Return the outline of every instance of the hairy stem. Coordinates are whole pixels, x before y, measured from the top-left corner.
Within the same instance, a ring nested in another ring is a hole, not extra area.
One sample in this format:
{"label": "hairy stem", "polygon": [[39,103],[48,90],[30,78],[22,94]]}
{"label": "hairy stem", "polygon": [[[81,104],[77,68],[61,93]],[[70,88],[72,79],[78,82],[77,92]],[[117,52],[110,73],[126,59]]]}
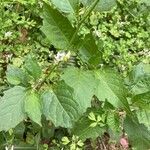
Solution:
{"label": "hairy stem", "polygon": [[76,38],[76,37],[81,26],[87,18],[89,15],[93,10],[96,6],[97,4],[100,0],[95,0],[92,4],[87,10],[84,16],[80,22],[79,23],[77,28],[70,41],[68,48],[69,49]]}
{"label": "hairy stem", "polygon": [[45,71],[45,75],[46,73],[45,77],[34,86],[34,89],[39,90],[45,82],[47,78],[48,78],[58,65],[59,64],[55,64],[51,69],[51,66],[49,66]]}
{"label": "hairy stem", "polygon": [[[80,22],[79,23],[77,28],[70,41],[68,48],[69,49],[76,38],[76,37],[81,26],[87,18],[89,15],[93,10],[96,6],[97,4],[100,0],[95,0],[92,4],[87,10],[84,16]],[[55,64],[51,70],[51,66],[49,66],[46,70],[46,72],[49,71],[43,79],[37,83],[34,87],[34,89],[39,90],[42,86],[46,80],[51,74],[58,65],[58,63],[56,66]]]}

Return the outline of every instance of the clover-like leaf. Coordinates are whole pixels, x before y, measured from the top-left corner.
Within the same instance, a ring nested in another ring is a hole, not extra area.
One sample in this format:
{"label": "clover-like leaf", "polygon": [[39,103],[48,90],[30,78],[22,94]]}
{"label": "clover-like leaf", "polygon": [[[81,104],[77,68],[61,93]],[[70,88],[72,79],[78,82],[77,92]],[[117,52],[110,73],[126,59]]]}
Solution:
{"label": "clover-like leaf", "polygon": [[72,130],[73,134],[78,136],[80,139],[84,141],[85,140],[88,138],[94,138],[94,139],[98,137],[99,136],[103,135],[103,134],[105,130],[105,128],[100,126],[97,122],[92,122],[88,117],[84,116],[82,117],[81,117],[75,125],[73,129]]}

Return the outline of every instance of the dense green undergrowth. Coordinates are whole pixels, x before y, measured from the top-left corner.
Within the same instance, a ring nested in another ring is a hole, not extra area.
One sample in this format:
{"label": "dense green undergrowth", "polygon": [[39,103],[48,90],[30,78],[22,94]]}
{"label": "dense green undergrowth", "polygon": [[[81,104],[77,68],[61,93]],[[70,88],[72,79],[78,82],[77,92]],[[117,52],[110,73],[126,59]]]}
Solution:
{"label": "dense green undergrowth", "polygon": [[123,0],[61,0],[38,0],[3,0],[0,4],[0,82],[0,149],[29,149],[46,150],[50,149],[79,150],[86,149],[95,150],[107,149],[110,150],[125,149],[148,150],[150,147],[150,52],[150,2],[142,0],[131,0],[127,1]]}

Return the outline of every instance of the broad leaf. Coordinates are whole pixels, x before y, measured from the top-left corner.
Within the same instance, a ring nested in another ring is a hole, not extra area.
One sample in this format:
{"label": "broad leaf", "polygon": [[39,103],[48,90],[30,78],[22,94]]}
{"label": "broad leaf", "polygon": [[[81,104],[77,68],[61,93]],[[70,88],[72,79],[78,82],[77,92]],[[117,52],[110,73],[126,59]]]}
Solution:
{"label": "broad leaf", "polygon": [[16,67],[12,65],[9,65],[7,69],[6,75],[8,82],[14,85],[25,84],[23,85],[28,85],[28,82],[30,79],[27,73],[26,73],[22,70],[21,69]]}
{"label": "broad leaf", "polygon": [[80,69],[74,68],[69,68],[65,70],[63,76],[62,74],[62,78],[65,82],[67,84],[74,89],[74,97],[77,102],[81,108],[79,108],[83,111],[81,112],[85,112],[87,108],[91,106],[91,101],[93,94],[94,96],[94,92],[96,85],[95,79],[94,77],[90,71],[85,71]]}
{"label": "broad leaf", "polygon": [[42,107],[39,96],[38,94],[32,91],[29,91],[27,97],[26,95],[25,104],[25,111],[30,119],[37,123],[37,124],[41,125],[41,120],[42,110],[41,112],[42,108]]}
{"label": "broad leaf", "polygon": [[40,78],[42,71],[39,65],[40,64],[38,64],[36,59],[30,56],[28,56],[25,61],[25,67],[29,74],[36,80],[39,78]]}
{"label": "broad leaf", "polygon": [[145,93],[150,91],[150,75],[146,75],[146,76],[141,77],[136,83],[132,85],[131,90],[134,95]]}
{"label": "broad leaf", "polygon": [[43,114],[46,116],[47,120],[51,120],[57,128],[59,126],[68,128],[72,127],[73,122],[76,121],[79,116],[79,111],[78,113],[79,106],[73,98],[73,90],[65,84],[62,82],[56,87],[55,92],[51,91],[53,90],[47,91],[42,95],[43,103]]}
{"label": "broad leaf", "polygon": [[150,147],[150,131],[148,131],[146,127],[142,124],[138,123],[138,121],[134,121],[134,119],[127,116],[126,120],[125,118],[124,127],[126,133],[127,133],[132,146],[136,148],[136,150],[148,150]]}
{"label": "broad leaf", "polygon": [[150,132],[150,109],[148,110],[144,110],[138,109],[140,110],[136,111],[137,116],[140,123],[144,124],[148,129]]}
{"label": "broad leaf", "polygon": [[58,0],[51,0],[54,5],[61,11],[67,14],[70,14],[75,15],[77,10],[77,8],[79,4],[79,0],[60,0],[62,1]]}
{"label": "broad leaf", "polygon": [[51,8],[52,7],[46,4],[44,5],[43,20],[43,25],[41,29],[46,36],[50,41],[56,48],[64,50],[70,45],[70,41],[75,31],[67,18],[64,17],[60,12],[55,9]]}
{"label": "broad leaf", "polygon": [[120,121],[119,118],[120,118],[118,114],[115,113],[110,111],[107,116],[107,123],[108,127],[113,133],[117,134],[117,132],[120,133],[121,131],[120,125]]}
{"label": "broad leaf", "polygon": [[148,6],[150,6],[150,1],[148,0],[142,0],[139,2],[146,4]]}
{"label": "broad leaf", "polygon": [[75,125],[72,131],[73,134],[78,136],[80,139],[84,141],[85,140],[88,138],[92,138],[94,139],[98,137],[99,136],[103,135],[103,134],[105,131],[106,130],[98,125],[94,127],[92,127],[90,126],[92,122],[89,118],[88,120],[88,117],[85,116],[83,117],[79,120],[78,121]]}
{"label": "broad leaf", "polygon": [[22,122],[18,124],[13,130],[14,136],[15,134],[15,139],[20,140],[24,141],[23,140],[23,136],[22,136],[24,133],[26,128],[24,122]]}
{"label": "broad leaf", "polygon": [[[116,4],[116,0],[99,0],[99,2],[96,7],[95,10],[98,11],[102,12],[103,11],[108,11],[112,9]],[[80,2],[81,2],[86,6],[90,6],[92,4],[93,0],[80,0]]]}
{"label": "broad leaf", "polygon": [[87,35],[86,35],[83,41],[82,40],[82,44],[79,51],[79,54],[82,60],[92,66],[96,66],[100,64],[102,59],[100,58],[102,58],[102,54],[100,50],[99,52],[98,46],[97,46],[93,37],[91,34],[91,33]]}
{"label": "broad leaf", "polygon": [[96,92],[95,94],[100,101],[104,101],[106,100],[115,107],[123,108],[127,111],[130,112],[129,104],[128,103],[126,99],[126,96],[127,92],[123,84],[123,82],[119,75],[115,73],[111,70],[99,70],[95,71],[95,76],[97,80],[97,87]]}
{"label": "broad leaf", "polygon": [[144,93],[136,95],[132,98],[133,107],[134,106],[147,110],[150,110],[150,91],[145,93]]}
{"label": "broad leaf", "polygon": [[150,65],[148,64],[142,64],[142,63],[134,67],[133,71],[130,74],[129,78],[130,86],[131,90],[134,95],[145,93],[150,91]]}
{"label": "broad leaf", "polygon": [[26,89],[20,86],[17,86],[13,88],[4,92],[4,96],[0,99],[0,131],[5,130],[7,131],[8,130],[11,128],[13,128],[17,125],[22,121],[25,119],[24,108],[24,101],[26,97]]}
{"label": "broad leaf", "polygon": [[66,18],[58,11],[45,4],[44,6],[43,19],[44,19],[42,28],[41,29],[46,36],[56,48],[64,50],[66,50],[68,47],[69,46],[73,48],[79,49],[79,52],[82,60],[85,62],[89,63],[90,65],[94,65],[94,66],[99,64],[101,60],[101,53],[98,49],[98,46],[96,45],[94,40],[91,34],[89,34],[83,39],[85,40],[79,40],[79,36],[77,35],[74,41],[73,41],[70,46],[70,42],[75,32],[75,30],[70,23],[67,18]]}
{"label": "broad leaf", "polygon": [[149,75],[150,75],[150,65],[149,64],[145,64],[141,63],[139,64],[133,68],[133,69],[129,75],[129,77],[132,82],[136,82],[141,78],[144,76]]}

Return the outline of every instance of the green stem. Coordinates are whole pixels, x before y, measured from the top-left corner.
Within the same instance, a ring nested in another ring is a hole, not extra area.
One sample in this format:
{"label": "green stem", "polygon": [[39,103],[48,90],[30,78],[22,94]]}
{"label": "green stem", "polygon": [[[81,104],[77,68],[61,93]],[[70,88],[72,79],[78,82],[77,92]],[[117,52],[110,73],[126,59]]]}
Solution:
{"label": "green stem", "polygon": [[2,132],[3,136],[7,144],[9,144],[9,143],[5,134],[3,130]]}
{"label": "green stem", "polygon": [[[87,18],[89,15],[93,10],[96,6],[99,1],[100,0],[95,0],[92,4],[87,10],[84,17],[82,19],[79,23],[77,28],[70,41],[68,48],[69,49],[72,44],[76,38],[76,37],[81,26]],[[46,72],[49,71],[49,73],[47,73],[43,79],[41,80],[43,81],[38,82],[34,87],[34,89],[39,90],[45,82],[47,78],[48,78],[58,65],[59,64],[55,65],[54,65],[52,69],[50,71],[51,66],[49,66],[46,70]]]}
{"label": "green stem", "polygon": [[[48,67],[45,72],[49,71],[42,80],[38,82],[34,87],[34,89],[39,90],[45,82],[47,78],[51,75],[51,73],[55,70],[56,67],[58,66],[59,63],[53,66],[53,67],[51,68],[51,66]],[[50,71],[49,71],[50,70]]]}
{"label": "green stem", "polygon": [[70,41],[68,48],[69,49],[76,38],[76,37],[81,26],[87,18],[89,15],[93,10],[96,6],[97,4],[100,0],[95,0],[89,8],[88,8],[86,13],[85,14],[85,15],[79,23],[77,28]]}

